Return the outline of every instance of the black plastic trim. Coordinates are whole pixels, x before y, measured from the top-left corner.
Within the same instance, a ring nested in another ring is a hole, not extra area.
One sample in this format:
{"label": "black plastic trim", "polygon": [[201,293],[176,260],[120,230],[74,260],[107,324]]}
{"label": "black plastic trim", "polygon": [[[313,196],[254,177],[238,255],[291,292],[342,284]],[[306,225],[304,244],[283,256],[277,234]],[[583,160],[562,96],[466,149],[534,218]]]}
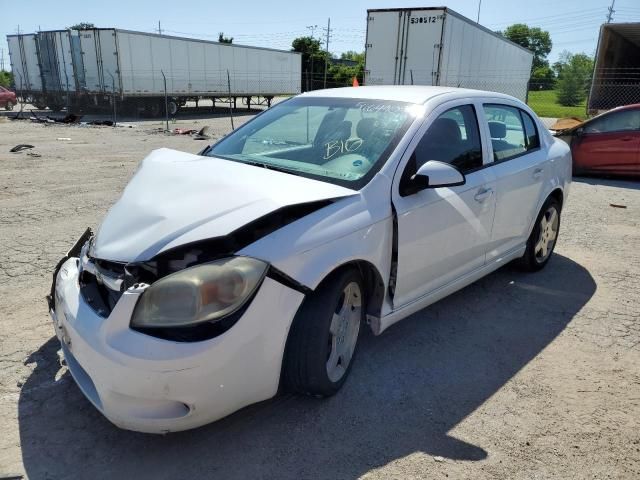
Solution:
{"label": "black plastic trim", "polygon": [[313,290],[297,281],[286,274],[280,270],[270,265],[268,270],[266,276],[284,285],[305,295],[307,295],[313,292]]}
{"label": "black plastic trim", "polygon": [[83,246],[86,242],[93,234],[92,229],[88,226],[85,231],[66,254],[66,255],[59,260],[54,269],[52,276],[52,282],[49,295],[46,296],[48,306],[50,311],[55,309],[55,292],[57,275],[62,265],[70,258],[78,256]]}

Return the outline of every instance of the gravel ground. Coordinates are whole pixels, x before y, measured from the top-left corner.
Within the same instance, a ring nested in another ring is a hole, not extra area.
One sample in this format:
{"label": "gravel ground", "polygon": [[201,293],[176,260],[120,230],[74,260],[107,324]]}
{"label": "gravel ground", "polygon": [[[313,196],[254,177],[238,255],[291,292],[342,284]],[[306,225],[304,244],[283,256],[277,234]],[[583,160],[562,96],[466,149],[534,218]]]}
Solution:
{"label": "gravel ground", "polygon": [[[349,381],[338,395],[326,401],[285,395],[248,408],[214,424],[192,431],[157,437],[117,430],[86,401],[59,360],[58,348],[44,301],[54,264],[88,225],[95,228],[132,174],[138,161],[154,148],[165,146],[196,153],[206,144],[184,136],[168,136],[155,130],[161,122],[141,122],[134,128],[39,125],[0,119],[0,426],[0,476],[19,473],[33,479],[74,478],[149,478],[294,479],[507,478],[640,478],[640,183],[578,178],[565,207],[561,235],[555,255],[544,272],[524,274],[508,266],[389,329],[381,337],[365,336]],[[171,127],[212,127],[216,137],[229,130],[229,118],[191,115]],[[32,143],[39,157],[7,153],[17,143]],[[610,203],[626,205],[627,209],[610,207]],[[236,117],[237,124],[250,117]]]}

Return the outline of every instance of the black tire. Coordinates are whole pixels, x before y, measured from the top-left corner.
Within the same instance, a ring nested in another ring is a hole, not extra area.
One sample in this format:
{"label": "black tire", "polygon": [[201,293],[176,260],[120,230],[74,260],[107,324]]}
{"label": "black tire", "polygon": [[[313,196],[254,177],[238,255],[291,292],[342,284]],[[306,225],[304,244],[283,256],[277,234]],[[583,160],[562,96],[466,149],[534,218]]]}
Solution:
{"label": "black tire", "polygon": [[180,107],[176,100],[169,100],[167,103],[167,108],[169,116],[175,116],[178,112]]}
{"label": "black tire", "polygon": [[8,112],[9,111],[13,110],[14,106],[14,104],[10,101],[8,101],[5,106],[5,108]]}
{"label": "black tire", "polygon": [[[557,237],[559,233],[561,214],[561,206],[557,199],[553,197],[549,197],[543,205],[539,213],[527,243],[526,249],[524,254],[518,261],[519,266],[528,271],[538,271],[545,267],[552,256],[557,241]],[[555,238],[547,254],[542,259],[536,251],[536,245],[541,239],[542,225],[541,226],[542,218],[549,219],[549,213],[551,209],[555,209],[557,216],[557,224],[555,232]]]}
{"label": "black tire", "polygon": [[[361,276],[357,270],[350,268],[337,272],[329,277],[312,293],[307,296],[294,319],[286,345],[283,367],[283,386],[286,391],[321,397],[331,396],[341,388],[349,374],[357,351],[358,339],[364,323],[366,307],[366,297]],[[333,382],[329,377],[327,364],[332,350],[331,343],[333,336],[330,331],[333,315],[342,304],[343,292],[353,282],[358,284],[361,299],[360,314],[354,349],[347,366],[339,380]]]}

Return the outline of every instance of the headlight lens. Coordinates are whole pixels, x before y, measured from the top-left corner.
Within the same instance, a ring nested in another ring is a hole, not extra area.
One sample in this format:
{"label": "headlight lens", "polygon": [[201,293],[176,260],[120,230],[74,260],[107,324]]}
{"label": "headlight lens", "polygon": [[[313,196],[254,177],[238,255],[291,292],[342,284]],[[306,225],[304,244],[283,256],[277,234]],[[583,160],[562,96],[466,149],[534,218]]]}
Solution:
{"label": "headlight lens", "polygon": [[145,291],[139,300],[134,311],[131,325],[135,327],[150,328],[181,327],[219,320],[240,308],[259,286],[267,270],[268,264],[259,260],[247,257],[232,257],[192,267],[172,274],[157,281]]}

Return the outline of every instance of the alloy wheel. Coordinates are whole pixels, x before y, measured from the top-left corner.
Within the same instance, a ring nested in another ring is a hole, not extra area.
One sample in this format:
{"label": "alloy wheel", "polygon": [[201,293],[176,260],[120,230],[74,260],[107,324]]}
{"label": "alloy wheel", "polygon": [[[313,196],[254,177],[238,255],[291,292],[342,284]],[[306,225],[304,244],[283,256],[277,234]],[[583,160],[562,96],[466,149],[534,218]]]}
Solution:
{"label": "alloy wheel", "polygon": [[360,286],[355,282],[350,282],[345,287],[340,297],[330,324],[330,350],[326,364],[328,377],[333,382],[337,382],[345,375],[356,347],[361,320],[362,298]]}

